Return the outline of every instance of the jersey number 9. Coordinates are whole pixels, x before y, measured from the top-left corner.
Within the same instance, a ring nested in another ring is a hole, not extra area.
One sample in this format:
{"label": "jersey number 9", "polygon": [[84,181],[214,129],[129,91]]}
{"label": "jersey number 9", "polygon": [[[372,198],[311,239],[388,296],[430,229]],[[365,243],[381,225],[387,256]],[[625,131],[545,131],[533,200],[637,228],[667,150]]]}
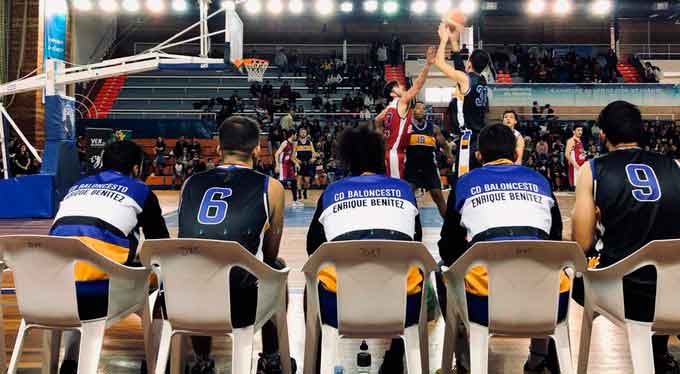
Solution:
{"label": "jersey number 9", "polygon": [[205,225],[214,225],[222,223],[225,220],[229,204],[224,200],[232,196],[232,189],[228,188],[222,188],[214,187],[209,189],[205,192],[201,202],[197,218],[198,222]]}
{"label": "jersey number 9", "polygon": [[658,179],[654,171],[650,166],[642,164],[628,164],[626,167],[626,172],[629,182],[633,187],[632,194],[635,199],[641,202],[654,202],[659,200],[661,196],[661,191]]}

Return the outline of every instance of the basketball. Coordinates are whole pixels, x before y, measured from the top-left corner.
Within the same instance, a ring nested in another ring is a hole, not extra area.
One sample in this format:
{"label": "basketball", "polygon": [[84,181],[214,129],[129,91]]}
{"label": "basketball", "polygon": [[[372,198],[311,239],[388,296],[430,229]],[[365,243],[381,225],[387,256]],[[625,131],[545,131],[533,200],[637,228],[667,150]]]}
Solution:
{"label": "basketball", "polygon": [[455,31],[457,29],[462,29],[466,22],[466,16],[461,10],[456,8],[451,10],[446,13],[444,20],[451,30],[451,31]]}

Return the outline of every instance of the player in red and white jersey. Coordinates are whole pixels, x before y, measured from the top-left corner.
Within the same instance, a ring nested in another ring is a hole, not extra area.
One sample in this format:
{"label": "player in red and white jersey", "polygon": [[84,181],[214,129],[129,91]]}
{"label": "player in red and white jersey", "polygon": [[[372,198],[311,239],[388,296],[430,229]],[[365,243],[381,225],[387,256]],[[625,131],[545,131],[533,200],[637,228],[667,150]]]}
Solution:
{"label": "player in red and white jersey", "polygon": [[293,156],[295,146],[297,138],[296,132],[291,130],[287,134],[287,138],[283,141],[278,149],[275,153],[276,168],[279,174],[279,181],[287,188],[291,188],[294,203],[297,201],[297,187],[295,167],[295,162]]}
{"label": "player in red and white jersey", "polygon": [[565,152],[565,158],[567,159],[569,168],[569,181],[571,188],[574,188],[577,182],[579,175],[581,166],[586,162],[587,158],[584,146],[581,140],[584,128],[582,124],[577,124],[574,128],[574,134],[572,138],[567,141]]}
{"label": "player in red and white jersey", "polygon": [[411,88],[407,90],[402,84],[397,81],[391,81],[386,84],[384,91],[384,95],[388,100],[392,100],[385,110],[378,115],[375,120],[377,130],[383,132],[385,138],[386,148],[386,156],[385,154],[387,175],[396,178],[404,179],[404,171],[405,153],[409,143],[409,136],[412,118],[412,109],[410,106],[411,101],[415,98],[424,85],[427,79],[431,65],[435,63],[435,50],[432,48],[427,49],[426,64]]}

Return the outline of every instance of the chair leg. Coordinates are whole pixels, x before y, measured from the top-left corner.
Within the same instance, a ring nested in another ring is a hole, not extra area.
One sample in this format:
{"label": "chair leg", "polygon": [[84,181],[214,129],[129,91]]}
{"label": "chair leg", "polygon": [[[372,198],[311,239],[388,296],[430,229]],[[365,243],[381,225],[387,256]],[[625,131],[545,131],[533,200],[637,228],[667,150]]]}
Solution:
{"label": "chair leg", "polygon": [[316,374],[317,360],[320,335],[320,325],[317,306],[315,302],[311,299],[315,294],[309,290],[309,286],[308,285],[307,294],[307,308],[305,340],[304,365],[304,374]]}
{"label": "chair leg", "polygon": [[25,338],[27,334],[28,330],[26,323],[23,318],[20,323],[12,355],[7,373],[10,374],[15,374],[23,348]]}
{"label": "chair leg", "polygon": [[0,304],[0,353],[1,351],[0,360],[0,372],[5,373],[7,372],[6,352],[5,331],[4,321],[3,310],[2,306]]}
{"label": "chair leg", "polygon": [[445,332],[443,346],[443,351],[441,367],[442,369],[442,374],[451,374],[453,363],[453,357],[455,350],[455,345],[457,333],[457,321],[448,319],[452,317],[448,313],[445,322]]}
{"label": "chair leg", "polygon": [[160,341],[158,350],[157,359],[154,366],[155,368],[155,374],[165,374],[171,347],[172,335],[172,327],[168,321],[163,321],[162,324],[163,324],[161,332]]}
{"label": "chair leg", "polygon": [[645,323],[629,321],[626,321],[626,329],[631,357],[633,365],[634,373],[654,373],[654,363],[651,336],[652,338],[651,323]]}
{"label": "chair leg", "polygon": [[573,374],[573,363],[569,337],[568,324],[566,322],[556,325],[555,333],[552,337],[555,342],[560,369],[561,374]]}
{"label": "chair leg", "polygon": [[[409,374],[417,374],[415,373],[427,374],[429,370],[424,362],[423,364],[422,349],[422,337],[420,336],[418,325],[414,325],[405,329],[403,338],[405,347],[406,355],[405,353],[407,372]],[[424,348],[427,350],[429,356],[429,347]]]}
{"label": "chair leg", "polygon": [[470,374],[488,374],[488,360],[489,340],[488,327],[479,325],[472,322],[469,326],[469,338],[470,360]]}
{"label": "chair leg", "polygon": [[141,321],[144,337],[145,358],[147,367],[147,372],[154,372],[154,367],[156,354],[153,336],[153,305],[152,296],[155,299],[153,294],[149,296],[144,304],[141,316]]}
{"label": "chair leg", "polygon": [[45,330],[43,336],[43,373],[52,374],[58,373],[59,369],[59,361],[61,342],[62,331],[56,330]]}
{"label": "chair leg", "polygon": [[587,372],[589,357],[591,341],[593,323],[596,316],[595,316],[594,312],[587,302],[583,310],[583,317],[581,327],[581,333],[578,360],[577,374],[586,374]]}
{"label": "chair leg", "polygon": [[279,351],[282,363],[283,374],[292,374],[292,370],[290,357],[290,344],[288,332],[287,315],[286,311],[285,306],[275,315],[278,338]]}
{"label": "chair leg", "polygon": [[89,374],[96,373],[100,358],[106,325],[106,320],[104,319],[95,321],[82,323],[79,351],[78,370],[78,374]]}
{"label": "chair leg", "polygon": [[328,325],[322,325],[322,335],[321,339],[322,341],[321,364],[321,373],[333,373],[335,366],[339,364],[338,355],[340,340],[338,330]]}
{"label": "chair leg", "polygon": [[231,374],[250,373],[252,369],[253,353],[254,327],[252,325],[244,328],[234,329],[232,333],[232,367]]}
{"label": "chair leg", "polygon": [[189,337],[182,335],[176,335],[172,337],[176,340],[172,345],[170,361],[170,374],[180,374],[184,372],[186,339]]}

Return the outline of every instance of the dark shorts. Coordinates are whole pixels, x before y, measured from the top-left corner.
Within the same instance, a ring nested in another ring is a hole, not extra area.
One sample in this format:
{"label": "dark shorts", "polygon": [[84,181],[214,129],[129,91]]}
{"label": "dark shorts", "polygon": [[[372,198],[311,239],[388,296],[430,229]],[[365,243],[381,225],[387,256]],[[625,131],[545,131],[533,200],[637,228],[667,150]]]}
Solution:
{"label": "dark shorts", "polygon": [[423,188],[427,190],[437,189],[441,189],[441,181],[439,171],[437,167],[434,149],[430,147],[417,147],[427,149],[414,149],[410,147],[406,151],[405,171],[404,176],[406,181],[418,188]]}
{"label": "dark shorts", "polygon": [[299,176],[306,177],[314,177],[316,174],[316,165],[313,164],[309,162],[301,162],[300,169],[298,173]]}
{"label": "dark shorts", "polygon": [[[321,319],[322,323],[336,328],[338,327],[337,312],[337,293],[328,290],[319,282],[318,288]],[[414,325],[419,322],[422,292],[416,294],[407,296],[405,323],[406,327]]]}

